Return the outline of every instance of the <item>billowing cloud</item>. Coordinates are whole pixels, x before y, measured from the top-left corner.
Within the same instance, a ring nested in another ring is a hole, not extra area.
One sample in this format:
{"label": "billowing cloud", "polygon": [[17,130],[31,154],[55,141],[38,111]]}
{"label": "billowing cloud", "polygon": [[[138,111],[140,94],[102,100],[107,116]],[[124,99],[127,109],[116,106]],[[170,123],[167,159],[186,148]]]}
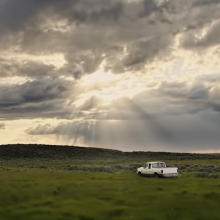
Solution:
{"label": "billowing cloud", "polygon": [[[10,48],[17,53],[23,52],[36,55],[60,53],[64,54],[67,62],[66,66],[62,71],[69,70],[76,78],[80,78],[84,74],[90,74],[94,72],[105,59],[107,69],[117,73],[122,73],[129,70],[144,70],[145,64],[157,59],[164,59],[170,56],[175,40],[176,33],[183,33],[184,43],[184,48],[194,43],[195,33],[189,35],[188,31],[192,29],[198,31],[215,19],[217,19],[218,13],[216,6],[217,2],[212,1],[209,5],[204,2],[200,8],[196,1],[185,1],[184,4],[180,1],[159,1],[153,0],[133,1],[113,0],[109,1],[103,0],[96,0],[92,2],[87,0],[81,1],[76,0],[52,1],[48,0],[44,1],[30,0],[28,3],[23,0],[10,0],[1,2],[0,9],[0,26],[1,30],[0,41],[0,45],[4,48]],[[206,39],[202,44],[206,44],[210,41]],[[214,44],[218,43],[210,36]],[[194,41],[189,43],[187,39]],[[25,7],[18,7],[21,5]]]}
{"label": "billowing cloud", "polygon": [[218,45],[220,42],[219,37],[218,37],[220,33],[220,21],[216,21],[208,28],[206,34],[202,37],[200,38],[193,33],[193,32],[190,34],[185,36],[185,37],[183,40],[183,46],[187,48],[196,49],[207,49],[210,47]]}
{"label": "billowing cloud", "polygon": [[[108,1],[104,0],[98,0],[91,2],[87,0],[83,1],[72,1],[66,0],[62,1],[40,1],[32,0],[27,3],[22,0],[15,1],[11,0],[7,1],[3,1],[0,7],[0,22],[2,47],[6,45],[17,52],[25,52],[31,54],[44,54],[63,53],[68,63],[66,68],[70,69],[74,69],[74,74],[76,78],[80,75],[94,72],[104,59],[108,61],[107,66],[118,73],[134,67],[139,69],[143,68],[144,63],[153,59],[163,51],[167,54],[169,45],[172,45],[172,27],[168,24],[162,22],[156,23],[153,27],[149,20],[151,15],[161,21],[167,19],[165,14],[163,13],[162,6],[157,4],[156,1],[130,2],[115,0]],[[118,47],[122,45],[122,51],[114,51],[114,56],[120,52],[118,60],[111,59],[112,48]],[[23,4],[25,7],[18,7]],[[11,19],[15,17],[18,19]]]}
{"label": "billowing cloud", "polygon": [[55,69],[56,68],[52,65],[49,65],[45,64],[42,62],[37,62],[30,60],[28,60],[21,62],[13,60],[4,59],[0,59],[0,77],[12,77],[16,76],[29,77],[38,77],[48,75],[52,75],[52,74]]}
{"label": "billowing cloud", "polygon": [[67,93],[69,92],[70,84],[70,83],[72,83],[62,79],[49,77],[44,77],[46,78],[37,79],[32,81],[28,81],[21,85],[1,86],[0,89],[0,100],[1,104],[0,105],[4,106],[3,105],[2,103],[8,103],[14,105],[30,102],[39,102],[47,100],[58,99],[60,99],[66,97]]}
{"label": "billowing cloud", "polygon": [[204,6],[213,4],[217,5],[215,4],[220,4],[220,1],[218,0],[198,0],[194,2],[195,7],[196,6],[200,6],[204,5]]}
{"label": "billowing cloud", "polygon": [[[117,20],[121,15],[123,10],[123,6],[121,2],[112,0],[106,1],[96,0],[92,3],[88,0],[81,1],[77,0],[65,0],[61,1],[57,0],[31,0],[27,2],[24,0],[6,0],[8,1],[1,0],[1,8],[0,12],[1,16],[0,18],[1,22],[1,26],[3,29],[14,30],[20,30],[24,29],[28,25],[36,25],[36,21],[42,14],[47,13],[62,17],[68,18],[69,21],[84,22],[89,21],[106,20],[110,19]],[[17,18],[18,19],[13,19],[13,16]],[[21,4],[24,7],[20,7]]]}
{"label": "billowing cloud", "polygon": [[9,85],[0,85],[0,118],[10,119],[9,120],[21,117],[24,118],[32,118],[37,117],[48,118],[60,118],[58,117],[68,118],[72,110],[71,101],[73,99],[77,96],[76,91],[74,86],[76,82],[67,80],[61,78],[53,77],[47,77],[39,78],[19,85],[15,84]]}

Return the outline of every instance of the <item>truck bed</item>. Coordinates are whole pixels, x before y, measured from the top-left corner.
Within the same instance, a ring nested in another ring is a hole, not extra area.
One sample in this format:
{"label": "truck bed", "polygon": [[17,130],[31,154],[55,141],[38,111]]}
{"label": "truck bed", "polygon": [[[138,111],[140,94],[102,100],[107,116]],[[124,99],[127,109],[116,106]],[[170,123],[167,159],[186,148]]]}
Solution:
{"label": "truck bed", "polygon": [[174,177],[178,176],[178,168],[167,167],[165,168],[159,168],[158,170],[158,174],[163,177]]}

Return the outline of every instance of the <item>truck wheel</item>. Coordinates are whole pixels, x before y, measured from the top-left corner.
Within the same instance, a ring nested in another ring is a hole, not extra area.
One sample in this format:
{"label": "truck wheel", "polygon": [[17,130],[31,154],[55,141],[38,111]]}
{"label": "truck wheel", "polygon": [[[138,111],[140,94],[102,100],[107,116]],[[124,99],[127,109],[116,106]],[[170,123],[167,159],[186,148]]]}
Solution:
{"label": "truck wheel", "polygon": [[143,176],[141,172],[138,172],[139,177],[140,176]]}
{"label": "truck wheel", "polygon": [[154,177],[157,178],[159,178],[159,175],[156,173],[154,173]]}

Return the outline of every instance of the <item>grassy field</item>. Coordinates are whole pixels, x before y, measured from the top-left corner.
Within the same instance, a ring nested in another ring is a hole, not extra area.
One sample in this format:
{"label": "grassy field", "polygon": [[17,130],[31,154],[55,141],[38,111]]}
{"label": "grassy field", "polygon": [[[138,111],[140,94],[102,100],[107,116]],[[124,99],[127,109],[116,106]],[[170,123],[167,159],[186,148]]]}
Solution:
{"label": "grassy field", "polygon": [[107,173],[106,172],[68,171],[59,169],[60,164],[57,165],[53,163],[51,167],[43,168],[28,168],[31,164],[25,164],[21,166],[13,163],[3,164],[0,166],[4,166],[0,172],[0,220],[22,220],[26,219],[31,220],[54,220],[63,219],[90,220],[125,219],[136,220],[171,219],[194,220],[210,219],[215,220],[220,219],[219,211],[220,197],[220,179],[210,178],[202,178],[194,177],[193,172],[189,174],[183,170],[178,178],[168,179],[159,179],[139,177],[136,173],[131,171]]}
{"label": "grassy field", "polygon": [[[0,147],[0,220],[98,220],[173,220],[201,220],[206,219],[215,220],[220,219],[219,209],[220,199],[220,155],[156,152],[125,152],[94,148],[85,148],[66,146],[34,145],[6,145]],[[168,166],[177,166],[180,172],[180,177],[171,179],[161,179],[140,177],[136,173],[136,169],[148,161],[158,161],[165,161]]]}

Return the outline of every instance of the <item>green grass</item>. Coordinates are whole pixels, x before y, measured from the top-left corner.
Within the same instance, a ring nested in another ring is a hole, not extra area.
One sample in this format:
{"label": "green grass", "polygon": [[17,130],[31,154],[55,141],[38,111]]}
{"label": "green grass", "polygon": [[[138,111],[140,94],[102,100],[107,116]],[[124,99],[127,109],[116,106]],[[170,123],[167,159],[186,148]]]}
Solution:
{"label": "green grass", "polygon": [[49,170],[31,169],[21,170],[18,173],[18,168],[14,168],[10,171],[0,171],[0,220],[55,220],[62,219],[91,220],[119,219],[132,220],[142,220],[171,219],[194,220],[210,219],[215,220],[220,219],[219,211],[220,197],[220,183],[219,179],[197,178],[181,174],[179,178],[169,179],[142,178],[131,172],[114,174],[74,171],[58,171],[50,172]]}

